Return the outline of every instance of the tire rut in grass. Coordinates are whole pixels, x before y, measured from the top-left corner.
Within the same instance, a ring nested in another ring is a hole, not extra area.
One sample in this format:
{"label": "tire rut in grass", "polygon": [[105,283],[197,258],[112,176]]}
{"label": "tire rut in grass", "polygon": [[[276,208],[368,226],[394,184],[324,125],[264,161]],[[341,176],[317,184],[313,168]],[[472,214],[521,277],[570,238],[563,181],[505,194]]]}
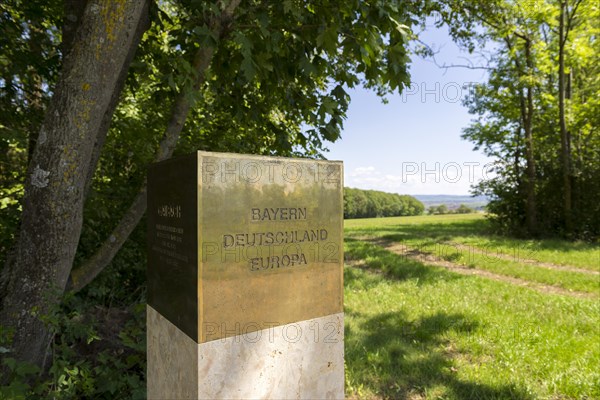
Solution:
{"label": "tire rut in grass", "polygon": [[476,254],[484,255],[493,258],[522,263],[537,267],[560,271],[582,273],[592,275],[600,275],[600,272],[592,270],[580,268],[572,266],[555,264],[551,263],[543,262],[537,260],[511,256],[507,254],[496,252],[492,252],[472,246],[460,244],[455,242],[444,242],[445,245],[451,246],[459,250],[470,252]]}
{"label": "tire rut in grass", "polygon": [[547,294],[557,294],[580,298],[598,298],[596,294],[570,290],[554,286],[526,280],[514,277],[494,273],[484,270],[466,267],[457,264],[440,258],[433,255],[405,245],[403,244],[386,241],[370,239],[366,241],[384,248],[394,253],[425,264],[441,267],[462,275],[479,276],[487,278],[496,281],[510,283],[517,286],[526,287]]}

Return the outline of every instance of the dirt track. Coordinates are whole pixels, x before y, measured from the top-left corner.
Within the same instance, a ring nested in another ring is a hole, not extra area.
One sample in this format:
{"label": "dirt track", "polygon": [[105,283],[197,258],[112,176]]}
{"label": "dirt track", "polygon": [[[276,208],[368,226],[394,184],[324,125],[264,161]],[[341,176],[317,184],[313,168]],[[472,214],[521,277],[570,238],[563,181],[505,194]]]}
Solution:
{"label": "dirt track", "polygon": [[526,264],[534,265],[534,266],[553,270],[583,273],[593,275],[600,275],[600,271],[597,271],[570,266],[543,262],[536,260],[517,257],[502,253],[496,252],[492,252],[473,247],[473,246],[464,245],[452,242],[446,242],[446,244],[460,250],[462,250],[477,254],[485,255],[491,257],[510,261],[514,261]]}
{"label": "dirt track", "polygon": [[[394,253],[425,264],[432,265],[445,268],[461,275],[473,275],[483,277],[497,281],[510,283],[518,286],[531,288],[542,293],[548,293],[564,295],[579,298],[597,298],[598,296],[592,293],[580,292],[566,289],[559,287],[494,273],[487,271],[463,266],[440,258],[428,253],[409,247],[404,244],[364,238],[358,240],[364,240],[380,246]],[[534,265],[548,268],[551,264],[553,269],[559,269],[567,271],[578,272],[595,273],[595,271],[582,270],[578,268],[574,268],[559,266],[553,264],[539,263],[533,260],[528,260]]]}

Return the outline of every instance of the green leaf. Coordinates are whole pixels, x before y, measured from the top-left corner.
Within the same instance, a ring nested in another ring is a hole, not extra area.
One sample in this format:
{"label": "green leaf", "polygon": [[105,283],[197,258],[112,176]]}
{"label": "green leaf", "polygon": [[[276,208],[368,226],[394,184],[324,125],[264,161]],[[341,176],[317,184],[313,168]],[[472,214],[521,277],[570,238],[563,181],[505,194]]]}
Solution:
{"label": "green leaf", "polygon": [[331,54],[335,53],[338,45],[338,31],[337,26],[332,25],[323,30],[317,37],[317,46],[321,47]]}
{"label": "green leaf", "polygon": [[399,32],[402,36],[406,37],[410,36],[411,32],[411,28],[407,25],[401,24],[395,19],[391,16],[389,16],[389,20],[391,21],[395,28],[397,32]]}
{"label": "green leaf", "polygon": [[293,4],[293,0],[284,0],[283,2],[283,6],[284,14],[286,14],[290,13],[293,9],[294,8]]}
{"label": "green leaf", "polygon": [[254,64],[251,58],[249,57],[244,57],[240,67],[243,74],[247,82],[251,82],[256,74],[256,69]]}
{"label": "green leaf", "polygon": [[8,357],[3,359],[3,364],[7,366],[11,371],[14,371],[16,369],[17,363],[16,359],[15,359],[11,357]]}

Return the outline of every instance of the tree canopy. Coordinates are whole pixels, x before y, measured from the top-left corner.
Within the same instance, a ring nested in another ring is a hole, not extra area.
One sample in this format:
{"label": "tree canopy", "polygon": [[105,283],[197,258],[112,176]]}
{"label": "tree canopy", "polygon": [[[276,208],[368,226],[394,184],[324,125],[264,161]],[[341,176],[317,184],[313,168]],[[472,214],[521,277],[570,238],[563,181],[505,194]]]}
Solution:
{"label": "tree canopy", "polygon": [[600,191],[600,136],[599,132],[600,80],[598,41],[600,10],[596,2],[584,0],[439,2],[439,7],[456,41],[471,50],[483,50],[487,44],[494,47],[487,67],[490,74],[487,82],[477,86],[464,101],[475,118],[464,130],[464,138],[473,142],[475,146],[496,159],[497,177],[480,183],[475,192],[489,195],[492,200],[488,207],[501,231],[525,235],[559,235],[575,238],[594,238],[600,235],[600,209],[596,200]]}

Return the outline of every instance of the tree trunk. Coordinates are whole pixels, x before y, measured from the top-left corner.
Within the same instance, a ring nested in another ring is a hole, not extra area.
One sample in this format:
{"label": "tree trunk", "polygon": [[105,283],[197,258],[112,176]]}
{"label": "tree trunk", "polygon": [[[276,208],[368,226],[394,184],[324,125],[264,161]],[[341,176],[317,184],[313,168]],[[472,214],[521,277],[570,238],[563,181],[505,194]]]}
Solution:
{"label": "tree trunk", "polygon": [[98,162],[100,158],[101,151],[104,145],[110,126],[114,112],[117,106],[123,89],[125,85],[130,65],[135,55],[135,51],[142,38],[143,34],[150,28],[150,22],[148,9],[149,5],[149,1],[145,1],[147,6],[143,11],[133,39],[134,46],[127,56],[118,75],[114,91],[108,106],[105,112],[101,123],[97,133],[92,154],[87,170],[87,175],[85,181],[84,202],[87,198],[92,185],[93,179]]}
{"label": "tree trunk", "polygon": [[[523,104],[525,100],[523,98],[521,106],[524,119],[525,142],[526,148],[527,195],[526,212],[527,229],[530,235],[536,236],[538,232],[537,219],[537,209],[535,189],[536,183],[536,169],[534,153],[534,145],[532,128],[534,108],[533,101],[533,89],[529,83],[526,89],[526,104]],[[525,54],[528,75],[533,73],[533,67],[531,51],[531,42],[528,38],[525,42]]]}
{"label": "tree trunk", "polygon": [[[538,232],[536,195],[535,191],[536,181],[536,167],[534,153],[534,145],[532,128],[533,124],[534,107],[533,102],[533,89],[529,82],[525,88],[519,88],[518,92],[519,98],[519,105],[521,117],[521,126],[524,132],[526,169],[525,190],[526,190],[525,211],[527,230],[529,234],[535,236]],[[513,58],[519,77],[533,73],[533,62],[531,52],[531,39],[527,36],[523,34],[515,34],[516,39],[524,40],[525,44],[525,67],[520,63],[518,54]],[[509,38],[504,38],[505,42],[509,50],[515,48]]]}
{"label": "tree trunk", "polygon": [[516,132],[516,142],[514,154],[514,158],[513,165],[516,183],[517,190],[519,198],[521,198],[522,192],[522,188],[521,169],[520,165],[521,159],[521,153],[522,139],[521,139],[523,128],[522,129],[523,124],[521,123],[518,128]]}
{"label": "tree trunk", "polygon": [[[28,74],[28,79],[25,81],[27,89],[25,93],[28,105],[28,123],[29,121],[28,139],[27,165],[30,163],[34,150],[41,119],[39,115],[43,114],[44,109],[43,100],[43,96],[42,79],[34,67],[30,67]],[[30,54],[33,59],[40,59],[43,57],[41,43],[44,36],[43,29],[40,25],[39,21],[30,21],[29,27],[30,31],[30,38],[28,42]]]}
{"label": "tree trunk", "polygon": [[87,4],[70,50],[64,59],[61,74],[43,122],[28,171],[20,230],[17,243],[0,279],[0,323],[14,332],[13,341],[8,356],[43,366],[51,334],[38,316],[46,314],[59,301],[70,273],[81,230],[85,187],[94,146],[100,127],[113,98],[119,76],[137,45],[135,33],[148,8],[148,1],[132,0],[98,0]]}
{"label": "tree trunk", "polygon": [[558,90],[559,120],[561,143],[561,156],[563,187],[563,212],[566,235],[571,236],[573,232],[572,207],[571,170],[571,162],[570,139],[566,121],[565,102],[566,93],[565,74],[565,46],[567,39],[567,35],[565,32],[566,3],[562,0],[560,4],[559,27],[559,51],[558,74]]}

